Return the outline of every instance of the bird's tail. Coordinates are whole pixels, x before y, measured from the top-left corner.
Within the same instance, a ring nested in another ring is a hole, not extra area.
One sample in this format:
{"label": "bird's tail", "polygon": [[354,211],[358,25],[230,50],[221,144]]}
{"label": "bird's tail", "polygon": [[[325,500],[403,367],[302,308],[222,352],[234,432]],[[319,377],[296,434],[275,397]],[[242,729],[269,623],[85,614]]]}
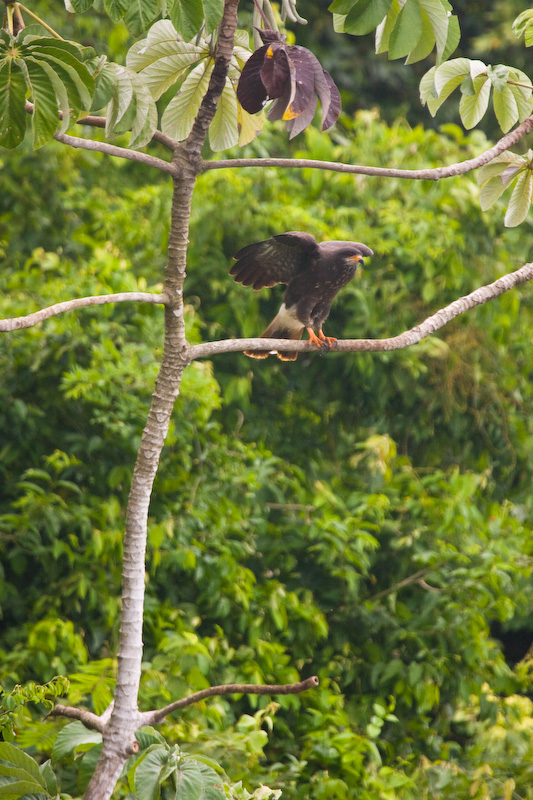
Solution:
{"label": "bird's tail", "polygon": [[[296,320],[294,314],[288,312],[283,304],[279,312],[270,324],[263,332],[259,338],[274,338],[300,340],[303,334],[304,326]],[[262,350],[258,351],[244,351],[244,354],[252,358],[263,359],[275,353],[281,361],[295,361],[298,356],[298,351],[279,352],[274,350]]]}

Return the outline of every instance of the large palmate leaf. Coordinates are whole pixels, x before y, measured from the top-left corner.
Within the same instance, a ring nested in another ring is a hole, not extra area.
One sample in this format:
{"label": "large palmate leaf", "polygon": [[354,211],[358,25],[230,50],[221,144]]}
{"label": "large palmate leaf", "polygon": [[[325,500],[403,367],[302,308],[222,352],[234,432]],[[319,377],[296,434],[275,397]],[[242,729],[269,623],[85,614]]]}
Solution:
{"label": "large palmate leaf", "polygon": [[80,110],[90,108],[94,86],[94,81],[91,73],[84,61],[85,55],[82,49],[71,43],[50,38],[24,34],[24,30],[16,39],[4,33],[0,40],[0,143],[7,147],[15,147],[21,140],[26,127],[25,112],[25,100],[27,91],[34,106],[34,112],[31,119],[34,147],[40,147],[48,141],[57,130],[64,132],[79,115]]}
{"label": "large palmate leaf", "polygon": [[213,120],[209,129],[209,143],[212,150],[216,152],[227,149],[236,145],[239,139],[238,119],[239,115],[238,108],[238,102],[235,88],[231,80],[227,78],[226,83],[217,107]]}
{"label": "large palmate leaf", "polygon": [[226,795],[222,781],[214,769],[202,762],[192,758],[182,758],[176,771],[176,800],[195,800],[199,799],[206,800],[225,800]]}
{"label": "large palmate leaf", "polygon": [[169,16],[175,27],[183,37],[187,41],[191,40],[198,32],[205,22],[205,29],[208,34],[215,30],[218,26],[221,20],[223,12],[223,0],[172,0],[169,10]]}
{"label": "large palmate leaf", "polygon": [[208,86],[214,64],[213,60],[205,60],[192,69],[183,82],[178,93],[169,103],[162,117],[162,130],[166,133],[179,141],[185,139],[189,134]]}
{"label": "large palmate leaf", "polygon": [[514,227],[520,224],[525,218],[530,208],[533,190],[533,153],[531,149],[526,156],[520,156],[511,152],[507,152],[493,160],[478,170],[477,181],[480,186],[480,204],[482,209],[486,210],[492,206],[509,186],[514,183],[504,222],[506,227]]}
{"label": "large palmate leaf", "polygon": [[334,14],[334,26],[336,31],[360,35],[376,30],[376,53],[388,52],[390,59],[406,57],[406,63],[414,63],[428,56],[435,47],[437,51],[437,63],[444,61],[453,53],[459,43],[460,33],[458,18],[451,13],[452,8],[448,0],[334,0],[330,7]]}
{"label": "large palmate leaf", "polygon": [[185,77],[189,69],[202,60],[210,57],[210,51],[204,39],[201,45],[184,42],[180,37],[170,20],[161,20],[152,26],[146,39],[136,42],[127,54],[127,66],[131,69],[141,73],[155,100],[159,98],[167,89]]}
{"label": "large palmate leaf", "polygon": [[106,137],[131,130],[132,135],[130,141],[130,147],[141,147],[149,142],[157,126],[157,109],[151,93],[145,83],[137,73],[125,67],[109,62],[98,74],[92,108],[93,112],[105,109],[106,123]]}
{"label": "large palmate leaf", "polygon": [[439,108],[455,89],[459,86],[462,96],[459,109],[462,122],[466,128],[471,128],[478,124],[488,108],[491,91],[495,114],[503,132],[509,131],[514,124],[525,119],[533,110],[533,94],[528,76],[518,70],[503,65],[487,66],[482,61],[463,58],[456,58],[429,70],[423,77],[420,84],[421,103],[426,104],[433,117]]}

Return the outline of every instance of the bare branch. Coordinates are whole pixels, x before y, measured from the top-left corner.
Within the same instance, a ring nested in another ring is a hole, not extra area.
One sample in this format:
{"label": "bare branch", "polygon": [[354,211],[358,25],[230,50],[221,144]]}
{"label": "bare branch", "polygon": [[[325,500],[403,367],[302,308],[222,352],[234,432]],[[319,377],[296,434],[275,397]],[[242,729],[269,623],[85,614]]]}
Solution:
{"label": "bare branch", "polygon": [[165,304],[166,300],[165,295],[152,293],[138,292],[125,292],[107,295],[98,295],[73,299],[58,303],[25,316],[0,320],[0,332],[7,332],[31,327],[51,317],[73,309],[94,305],[101,305],[111,303],[133,301]]}
{"label": "bare branch", "polygon": [[91,139],[86,139],[56,132],[53,138],[62,143],[77,148],[100,152],[108,155],[139,162],[169,174],[174,175],[175,171],[175,166],[171,163],[142,152]]}
{"label": "bare branch", "polygon": [[251,167],[312,168],[347,173],[375,176],[421,180],[435,180],[464,174],[479,168],[510,148],[533,129],[533,116],[530,116],[514,130],[504,136],[491,148],[474,158],[444,167],[417,170],[385,168],[306,159],[276,158],[254,158],[232,159],[204,162],[200,169],[201,172],[217,169]]}
{"label": "bare branch", "polygon": [[[528,263],[516,271],[505,275],[494,282],[478,289],[446,306],[415,327],[395,337],[380,339],[367,339],[339,340],[331,349],[335,351],[349,352],[374,351],[388,351],[402,349],[415,344],[444,326],[454,318],[478,305],[483,304],[519,285],[533,279],[533,263]],[[267,350],[309,352],[317,352],[316,346],[307,341],[299,341],[282,339],[250,338],[248,339],[230,339],[190,346],[189,353],[191,360],[203,357],[209,357],[221,353],[237,352],[244,350]]]}
{"label": "bare branch", "polygon": [[105,721],[97,715],[87,710],[74,707],[57,704],[48,716],[62,716],[81,721],[87,728],[103,732],[105,727]]}
{"label": "bare branch", "polygon": [[266,694],[270,695],[289,694],[297,694],[320,685],[318,676],[312,676],[303,681],[293,684],[271,685],[241,684],[230,684],[213,686],[195,693],[187,697],[177,701],[161,709],[140,714],[141,725],[156,724],[162,722],[166,716],[176,710],[181,709],[209,697],[231,694]]}

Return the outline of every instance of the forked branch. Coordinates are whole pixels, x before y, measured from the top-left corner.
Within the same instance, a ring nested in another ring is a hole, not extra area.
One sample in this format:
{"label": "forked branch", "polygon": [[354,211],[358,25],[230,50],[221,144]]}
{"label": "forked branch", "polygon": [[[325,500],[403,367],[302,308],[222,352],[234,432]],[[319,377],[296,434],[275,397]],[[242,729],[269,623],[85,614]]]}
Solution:
{"label": "forked branch", "polygon": [[[318,676],[312,676],[298,683],[275,685],[243,684],[234,684],[216,685],[192,694],[162,708],[146,712],[138,713],[136,728],[162,723],[167,715],[179,709],[185,708],[206,698],[231,694],[251,694],[274,695],[298,694],[309,689],[316,688],[319,684]],[[51,716],[62,716],[80,721],[88,728],[104,732],[108,719],[108,715],[99,716],[85,709],[57,704],[51,712]]]}

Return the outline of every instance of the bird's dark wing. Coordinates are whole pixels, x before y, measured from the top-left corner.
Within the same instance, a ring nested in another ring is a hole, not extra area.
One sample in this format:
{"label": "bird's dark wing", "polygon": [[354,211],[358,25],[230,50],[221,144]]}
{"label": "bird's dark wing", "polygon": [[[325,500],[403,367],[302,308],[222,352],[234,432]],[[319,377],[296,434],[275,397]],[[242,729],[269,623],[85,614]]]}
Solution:
{"label": "bird's dark wing", "polygon": [[235,281],[247,286],[251,285],[256,290],[266,287],[271,287],[279,283],[288,283],[300,272],[319,257],[319,245],[311,234],[300,232],[290,232],[277,235],[267,240],[246,246],[235,255],[236,263],[229,272],[235,277]]}

